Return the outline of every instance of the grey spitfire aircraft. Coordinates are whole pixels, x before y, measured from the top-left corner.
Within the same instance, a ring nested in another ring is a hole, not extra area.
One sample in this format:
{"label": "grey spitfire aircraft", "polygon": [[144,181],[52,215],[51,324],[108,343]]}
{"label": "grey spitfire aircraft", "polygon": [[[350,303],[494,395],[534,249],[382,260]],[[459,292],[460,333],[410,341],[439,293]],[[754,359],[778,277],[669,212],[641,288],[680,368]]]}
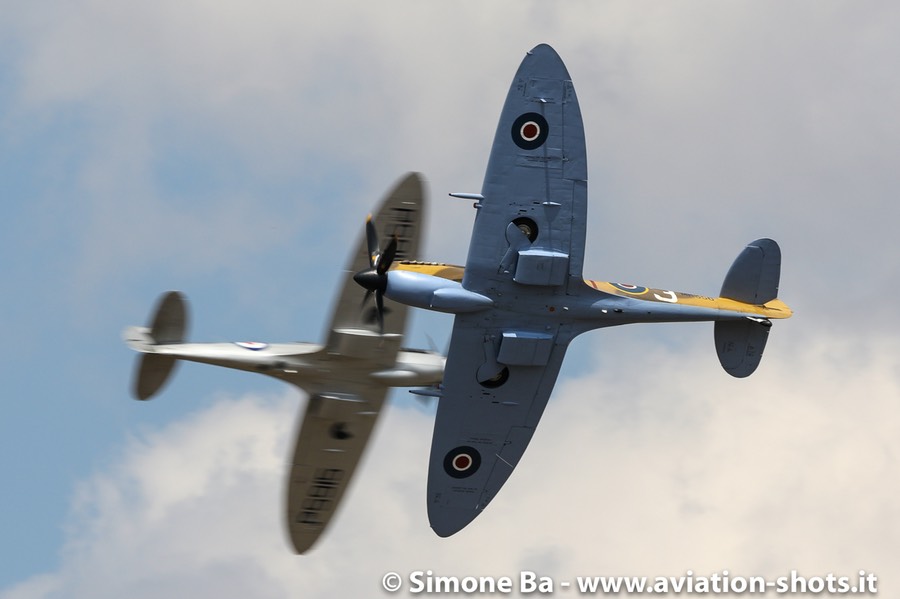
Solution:
{"label": "grey spitfire aircraft", "polygon": [[[366,238],[361,236],[343,277],[343,286],[335,306],[324,346],[308,343],[185,343],[187,316],[184,297],[176,291],[165,294],[160,300],[148,327],[129,327],[124,336],[128,346],[141,353],[138,360],[134,388],[135,397],[145,401],[157,393],[171,374],[177,360],[199,362],[270,375],[307,391],[309,399],[294,446],[287,486],[286,519],[291,542],[299,554],[309,550],[331,520],[363,452],[382,407],[389,387],[434,385],[441,380],[444,357],[431,352],[400,349],[409,309],[404,305],[391,302],[385,307],[382,294],[376,294],[376,306],[360,305],[360,290],[352,281],[352,275],[368,265],[378,272],[396,259],[400,263],[417,256],[425,202],[422,181],[418,174],[410,174],[400,181],[378,209],[376,216],[380,231],[369,221]],[[392,240],[384,252],[370,244],[379,234]]]}
{"label": "grey spitfire aircraft", "polygon": [[719,360],[726,371],[737,378],[750,375],[758,366],[773,319],[788,318],[792,311],[777,298],[781,260],[780,249],[773,240],[759,239],[746,246],[726,275],[718,299],[632,285],[585,280],[582,275],[586,231],[587,169],[584,129],[577,97],[566,67],[551,46],[540,45],[528,52],[513,80],[500,116],[481,192],[449,195],[474,200],[477,211],[462,281],[449,280],[429,266],[401,265],[394,269],[371,268],[356,275],[357,282],[376,294],[408,305],[455,314],[434,429],[428,476],[427,507],[431,526],[439,536],[450,536],[467,525],[490,503],[520,461],[548,401],[569,343],[575,336],[592,329],[641,322],[714,321],[714,341]]}

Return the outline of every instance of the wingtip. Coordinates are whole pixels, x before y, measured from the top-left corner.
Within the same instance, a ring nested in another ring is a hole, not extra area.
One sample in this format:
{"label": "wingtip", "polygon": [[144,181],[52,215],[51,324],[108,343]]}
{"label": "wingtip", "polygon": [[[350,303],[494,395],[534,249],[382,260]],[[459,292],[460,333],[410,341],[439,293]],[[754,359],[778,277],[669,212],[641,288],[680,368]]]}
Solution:
{"label": "wingtip", "polygon": [[562,58],[554,48],[547,44],[542,43],[531,49],[526,55],[518,69],[510,93],[517,98],[521,98],[521,90],[517,90],[515,80],[534,77],[543,79],[571,81],[571,77]]}
{"label": "wingtip", "polygon": [[465,524],[461,526],[457,527],[448,527],[442,523],[436,524],[431,522],[431,527],[436,535],[442,538],[447,538],[455,534],[464,528]]}
{"label": "wingtip", "polygon": [[429,522],[432,529],[438,536],[445,538],[453,535],[457,533],[467,526],[483,511],[479,509],[466,509],[442,507],[438,509],[429,509]]}
{"label": "wingtip", "polygon": [[307,533],[302,533],[294,534],[294,530],[290,531],[289,539],[292,549],[296,555],[306,555],[311,552],[312,549],[319,537],[319,535],[311,535]]}
{"label": "wingtip", "polygon": [[529,55],[536,55],[545,54],[554,56],[559,58],[559,53],[550,45],[546,43],[539,43],[526,53]]}

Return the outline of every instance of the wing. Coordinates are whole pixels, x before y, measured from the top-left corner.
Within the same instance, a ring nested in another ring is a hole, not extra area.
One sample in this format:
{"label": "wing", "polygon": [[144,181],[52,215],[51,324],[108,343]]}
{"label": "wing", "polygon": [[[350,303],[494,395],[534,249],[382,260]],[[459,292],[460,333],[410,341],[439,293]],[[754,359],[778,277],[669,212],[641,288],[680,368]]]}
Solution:
{"label": "wing", "polygon": [[[542,346],[537,357],[527,351],[516,360],[500,354],[500,369],[490,378],[484,373],[484,383],[477,382],[475,375],[491,362],[498,346],[509,350],[509,331],[487,328],[470,318],[459,316],[455,321],[445,372],[445,382],[436,417],[428,475],[428,513],[431,526],[438,535],[446,537],[462,529],[486,507],[506,481],[521,458],[534,433],[555,383],[569,341],[560,330],[528,349]],[[539,361],[539,364],[513,364],[517,362]]]}
{"label": "wing", "polygon": [[463,287],[492,298],[495,306],[485,311],[456,316],[435,425],[428,478],[428,511],[432,528],[442,537],[455,533],[477,516],[498,492],[522,457],[552,392],[566,349],[579,327],[565,315],[567,298],[581,291],[586,209],[586,157],[582,119],[575,92],[565,67],[553,48],[541,44],[527,55],[515,76],[502,111],[485,178],[463,278]]}
{"label": "wing", "polygon": [[358,385],[353,392],[335,393],[321,393],[311,396],[293,452],[291,470],[287,488],[287,504],[288,528],[293,545],[298,553],[304,553],[315,543],[330,521],[345,492],[375,425],[387,392],[387,387],[369,387]]}
{"label": "wing", "polygon": [[[372,300],[363,305],[364,292],[352,279],[353,274],[368,267],[366,235],[360,235],[350,261],[343,273],[343,282],[327,332],[326,348],[308,359],[319,360],[322,376],[315,384],[305,383],[310,399],[298,430],[288,483],[286,514],[291,540],[298,554],[307,551],[321,534],[332,518],[366,446],[387,394],[388,387],[372,383],[369,373],[394,366],[405,327],[408,307],[385,299],[384,335],[378,335]],[[420,239],[420,227],[424,212],[424,191],[421,177],[414,173],[400,180],[373,215],[381,239],[386,240],[395,234],[398,238],[397,260],[417,258]]]}
{"label": "wing", "polygon": [[[488,288],[495,281],[501,285],[510,285],[510,273],[522,284],[550,283],[553,287],[562,284],[571,276],[580,287],[586,234],[587,188],[586,153],[583,122],[575,91],[564,64],[554,50],[546,45],[539,45],[526,56],[514,78],[501,113],[482,189],[483,196],[473,230],[463,284],[468,289]],[[525,241],[515,236],[510,223],[526,232]]]}

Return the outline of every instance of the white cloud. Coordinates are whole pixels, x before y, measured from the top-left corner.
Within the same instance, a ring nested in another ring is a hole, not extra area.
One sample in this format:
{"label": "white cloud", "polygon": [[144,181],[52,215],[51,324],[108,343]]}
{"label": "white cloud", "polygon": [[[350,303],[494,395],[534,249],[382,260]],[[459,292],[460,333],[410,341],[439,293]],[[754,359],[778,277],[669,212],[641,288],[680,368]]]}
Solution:
{"label": "white cloud", "polygon": [[[430,532],[424,508],[424,489],[432,420],[428,414],[392,403],[334,526],[309,556],[291,555],[281,525],[284,462],[298,402],[294,392],[271,398],[225,399],[183,421],[131,438],[117,459],[80,484],[69,520],[70,535],[59,570],[6,591],[4,599],[42,597],[186,597],[213,592],[220,597],[263,596],[331,597],[337,588],[354,595],[375,595],[385,571],[428,570],[450,575],[514,575],[526,568],[561,579],[600,574],[679,575],[691,568],[698,576],[727,569],[734,574],[776,577],[797,569],[805,575],[855,574],[860,567],[882,576],[881,595],[890,595],[893,551],[900,538],[893,481],[900,457],[900,378],[897,374],[898,343],[891,338],[841,339],[820,336],[805,342],[803,351],[771,350],[757,375],[738,381],[718,371],[712,348],[674,353],[626,342],[595,354],[596,373],[560,383],[526,457],[504,490],[474,523],[452,538],[440,539]],[[588,345],[600,347],[603,331]]]}
{"label": "white cloud", "polygon": [[[164,268],[187,277],[212,270],[265,285],[249,265],[273,259],[306,239],[333,245],[356,232],[366,211],[403,170],[422,170],[430,179],[435,200],[427,257],[462,262],[472,213],[444,195],[458,189],[478,191],[501,102],[521,54],[537,42],[549,41],[561,52],[574,78],[586,120],[592,184],[587,268],[592,276],[701,290],[710,280],[696,265],[709,253],[737,253],[742,244],[764,234],[782,239],[802,284],[824,295],[830,273],[873,277],[900,269],[886,254],[875,269],[855,250],[867,238],[876,252],[885,247],[899,212],[891,197],[899,182],[890,158],[900,150],[900,132],[893,114],[900,88],[883,59],[898,50],[893,30],[900,13],[892,4],[799,3],[777,8],[753,3],[658,5],[638,9],[620,4],[575,3],[551,11],[537,3],[497,2],[490,7],[396,2],[386,6],[339,2],[309,6],[280,2],[211,4],[199,1],[120,5],[108,2],[59,3],[49,19],[44,4],[17,9],[17,87],[7,126],[14,132],[51,126],[74,115],[81,135],[54,140],[74,154],[77,171],[52,191],[43,214],[62,233],[78,227],[71,285],[87,292],[126,273]],[[188,190],[169,179],[173,161],[193,182]],[[311,271],[319,263],[296,250],[292,267]],[[685,259],[673,263],[662,259],[659,248]],[[325,220],[336,233],[322,239]],[[850,248],[836,241],[844,236],[855,241]]]}

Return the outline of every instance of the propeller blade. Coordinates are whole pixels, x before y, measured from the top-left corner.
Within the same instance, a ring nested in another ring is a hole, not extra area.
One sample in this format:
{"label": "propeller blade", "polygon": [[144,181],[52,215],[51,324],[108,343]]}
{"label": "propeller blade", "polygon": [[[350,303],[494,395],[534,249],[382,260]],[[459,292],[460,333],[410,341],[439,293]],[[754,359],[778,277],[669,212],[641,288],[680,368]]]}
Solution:
{"label": "propeller blade", "polygon": [[383,275],[391,266],[396,254],[398,240],[396,234],[388,244],[377,263],[376,271],[379,275]]}
{"label": "propeller blade", "polygon": [[370,289],[366,289],[366,292],[362,301],[360,308],[361,309],[365,307],[369,299],[372,295],[374,291]]}
{"label": "propeller blade", "polygon": [[371,215],[369,215],[366,222],[366,232],[367,248],[369,260],[369,264],[371,268],[375,268],[377,263],[380,252],[378,245],[378,240],[377,231]]}
{"label": "propeller blade", "polygon": [[379,333],[383,335],[384,329],[384,314],[383,295],[381,291],[376,291],[375,294],[377,320],[379,328]]}
{"label": "propeller blade", "polygon": [[374,317],[377,321],[380,335],[384,333],[384,300],[383,295],[387,286],[387,277],[386,273],[394,260],[397,251],[398,239],[396,235],[391,239],[384,251],[379,250],[378,232],[370,214],[366,222],[366,239],[369,262],[369,269],[361,271],[353,275],[353,279],[366,290],[360,309],[364,308],[370,296],[374,293],[375,299]]}

